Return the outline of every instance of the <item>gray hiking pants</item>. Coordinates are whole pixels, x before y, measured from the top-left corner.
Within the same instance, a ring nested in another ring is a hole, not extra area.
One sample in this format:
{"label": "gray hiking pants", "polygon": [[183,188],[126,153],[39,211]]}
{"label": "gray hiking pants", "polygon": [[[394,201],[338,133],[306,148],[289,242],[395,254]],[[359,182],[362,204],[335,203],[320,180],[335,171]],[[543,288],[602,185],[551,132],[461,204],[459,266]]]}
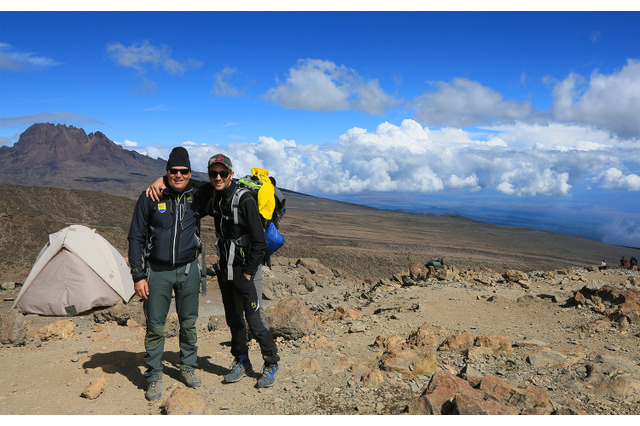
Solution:
{"label": "gray hiking pants", "polygon": [[199,300],[200,272],[197,259],[191,263],[178,267],[149,263],[150,268],[148,277],[149,293],[148,299],[144,303],[144,310],[147,322],[145,341],[146,354],[144,360],[147,369],[145,373],[148,382],[162,379],[162,358],[164,351],[165,324],[174,291],[175,297],[176,310],[180,326],[179,336],[180,358],[180,369],[193,370],[197,367],[197,342],[196,321],[198,316]]}

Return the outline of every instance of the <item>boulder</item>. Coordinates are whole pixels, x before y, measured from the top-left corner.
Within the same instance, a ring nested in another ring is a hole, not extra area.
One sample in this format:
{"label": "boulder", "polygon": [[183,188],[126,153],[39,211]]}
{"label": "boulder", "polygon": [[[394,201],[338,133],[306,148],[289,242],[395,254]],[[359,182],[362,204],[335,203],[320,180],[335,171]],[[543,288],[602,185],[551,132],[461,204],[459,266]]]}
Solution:
{"label": "boulder", "polygon": [[475,389],[465,380],[443,371],[434,373],[426,389],[418,399],[409,403],[406,410],[411,414],[488,414],[492,415],[505,414],[517,414],[517,410],[507,406],[491,398],[485,396],[485,392]]}
{"label": "boulder", "polygon": [[28,327],[23,315],[17,309],[13,309],[0,318],[0,343],[15,346],[22,346],[26,344],[28,340]]}
{"label": "boulder", "polygon": [[429,270],[423,263],[416,262],[411,265],[409,269],[409,273],[411,278],[416,281],[422,281],[426,280],[429,276]]}
{"label": "boulder", "polygon": [[58,322],[41,327],[36,330],[37,335],[41,341],[47,341],[59,339],[69,339],[74,336],[75,332],[76,324],[69,320],[60,320]]}
{"label": "boulder", "polygon": [[210,316],[208,322],[207,327],[208,331],[212,331],[223,330],[226,328],[226,321],[225,316],[221,315],[212,315],[214,316]]}
{"label": "boulder", "polygon": [[93,314],[94,320],[95,322],[100,323],[114,322],[121,326],[126,326],[130,319],[134,320],[141,325],[146,324],[146,318],[143,309],[142,304],[136,301],[133,301],[128,304],[119,303],[109,308],[98,311]]}
{"label": "boulder", "polygon": [[486,335],[476,337],[474,344],[475,346],[486,347],[493,349],[497,352],[511,353],[511,343],[509,337],[502,335]]}
{"label": "boulder", "polygon": [[429,347],[437,347],[439,342],[434,332],[431,328],[430,324],[424,324],[417,329],[411,332],[407,339],[407,343],[413,346],[420,347],[426,346]]}
{"label": "boulder", "polygon": [[383,373],[380,370],[376,369],[375,370],[368,372],[362,376],[361,380],[366,387],[371,388],[376,388],[380,386],[385,381]]}
{"label": "boulder", "polygon": [[385,349],[385,351],[389,352],[401,349],[406,344],[406,340],[402,337],[398,335],[394,335],[387,337],[381,336],[377,336],[372,346]]}
{"label": "boulder", "polygon": [[474,344],[475,339],[472,335],[465,333],[460,333],[462,334],[453,335],[446,338],[443,343],[439,346],[438,350],[441,351],[455,350],[460,351],[466,351],[470,349]]}
{"label": "boulder", "polygon": [[325,336],[321,335],[317,335],[310,339],[309,344],[308,343],[309,348],[324,350],[330,352],[335,351],[335,345],[328,341]]}
{"label": "boulder", "polygon": [[334,312],[327,317],[330,319],[340,320],[351,319],[359,319],[364,317],[358,310],[344,306],[337,306]]}
{"label": "boulder", "polygon": [[502,274],[502,276],[506,281],[511,282],[516,282],[527,279],[527,274],[521,271],[515,270],[507,270],[506,272]]}
{"label": "boulder", "polygon": [[313,333],[317,328],[317,321],[313,314],[301,299],[294,297],[289,297],[283,299],[275,305],[268,308],[265,312],[265,318],[270,327],[274,337],[282,337],[285,339],[297,339]]}
{"label": "boulder", "polygon": [[178,387],[171,394],[167,399],[162,406],[163,412],[169,415],[173,415],[206,414],[207,405],[204,399],[197,394],[193,389],[188,388]]}
{"label": "boulder", "polygon": [[475,388],[468,381],[444,371],[434,373],[427,387],[421,396],[407,405],[407,411],[411,414],[449,414],[472,415],[504,415],[527,414],[551,414],[555,411],[545,388],[530,386],[523,389],[516,389],[500,378],[493,376],[481,378],[474,377]]}
{"label": "boulder", "polygon": [[548,348],[543,348],[528,355],[527,360],[534,368],[545,368],[551,366],[557,365],[561,365],[571,360],[568,357],[560,353],[553,351]]}

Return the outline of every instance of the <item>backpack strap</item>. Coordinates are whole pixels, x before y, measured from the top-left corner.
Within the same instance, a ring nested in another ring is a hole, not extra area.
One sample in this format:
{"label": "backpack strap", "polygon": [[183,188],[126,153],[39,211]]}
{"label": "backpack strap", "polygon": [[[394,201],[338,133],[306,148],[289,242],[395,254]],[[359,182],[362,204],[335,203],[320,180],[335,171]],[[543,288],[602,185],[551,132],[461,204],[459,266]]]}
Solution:
{"label": "backpack strap", "polygon": [[[235,252],[236,246],[247,246],[249,241],[248,242],[249,235],[243,235],[238,238],[229,240],[230,244],[228,252],[227,267],[227,280],[232,281],[233,279],[233,263],[235,259]],[[240,199],[245,192],[250,192],[247,188],[238,187],[233,196],[231,203],[232,217],[223,216],[223,219],[229,220],[233,220],[235,225],[239,225],[239,216],[238,211]]]}

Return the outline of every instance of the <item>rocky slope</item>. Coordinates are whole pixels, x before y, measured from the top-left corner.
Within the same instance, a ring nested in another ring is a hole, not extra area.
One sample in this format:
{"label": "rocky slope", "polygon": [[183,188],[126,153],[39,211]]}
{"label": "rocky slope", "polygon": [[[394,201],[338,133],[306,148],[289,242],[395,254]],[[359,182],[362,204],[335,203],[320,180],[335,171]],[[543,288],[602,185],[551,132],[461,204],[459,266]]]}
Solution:
{"label": "rocky slope", "polygon": [[[217,290],[213,284],[201,300],[199,328],[199,372],[204,385],[194,390],[185,388],[177,376],[178,346],[175,314],[170,316],[165,361],[165,391],[161,400],[151,404],[144,399],[143,356],[144,318],[138,301],[79,317],[64,319],[8,314],[8,301],[2,304],[0,386],[0,414],[353,414],[640,414],[640,272],[618,269],[599,271],[594,267],[531,272],[512,270],[501,272],[486,268],[430,270],[420,263],[376,282],[362,280],[346,271],[328,267],[313,259],[279,258],[265,278],[266,315],[274,332],[282,359],[279,381],[270,389],[254,389],[256,377],[248,377],[235,384],[222,384],[222,378],[230,364],[229,339]],[[261,366],[258,345],[253,340],[249,352],[257,371]],[[1,293],[6,298],[16,294],[18,288]]]}

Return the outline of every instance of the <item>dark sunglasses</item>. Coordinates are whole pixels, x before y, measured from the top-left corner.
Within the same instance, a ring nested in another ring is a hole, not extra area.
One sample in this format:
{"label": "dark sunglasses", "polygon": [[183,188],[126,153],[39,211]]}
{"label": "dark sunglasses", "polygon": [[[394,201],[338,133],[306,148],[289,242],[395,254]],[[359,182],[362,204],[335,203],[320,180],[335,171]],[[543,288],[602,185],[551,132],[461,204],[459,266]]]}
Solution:
{"label": "dark sunglasses", "polygon": [[225,170],[218,172],[213,170],[209,170],[208,173],[210,178],[217,178],[219,174],[219,176],[223,179],[225,179],[229,176],[230,172],[226,170]]}
{"label": "dark sunglasses", "polygon": [[182,169],[170,168],[169,171],[170,174],[174,175],[180,173],[184,176],[190,173],[190,169]]}

